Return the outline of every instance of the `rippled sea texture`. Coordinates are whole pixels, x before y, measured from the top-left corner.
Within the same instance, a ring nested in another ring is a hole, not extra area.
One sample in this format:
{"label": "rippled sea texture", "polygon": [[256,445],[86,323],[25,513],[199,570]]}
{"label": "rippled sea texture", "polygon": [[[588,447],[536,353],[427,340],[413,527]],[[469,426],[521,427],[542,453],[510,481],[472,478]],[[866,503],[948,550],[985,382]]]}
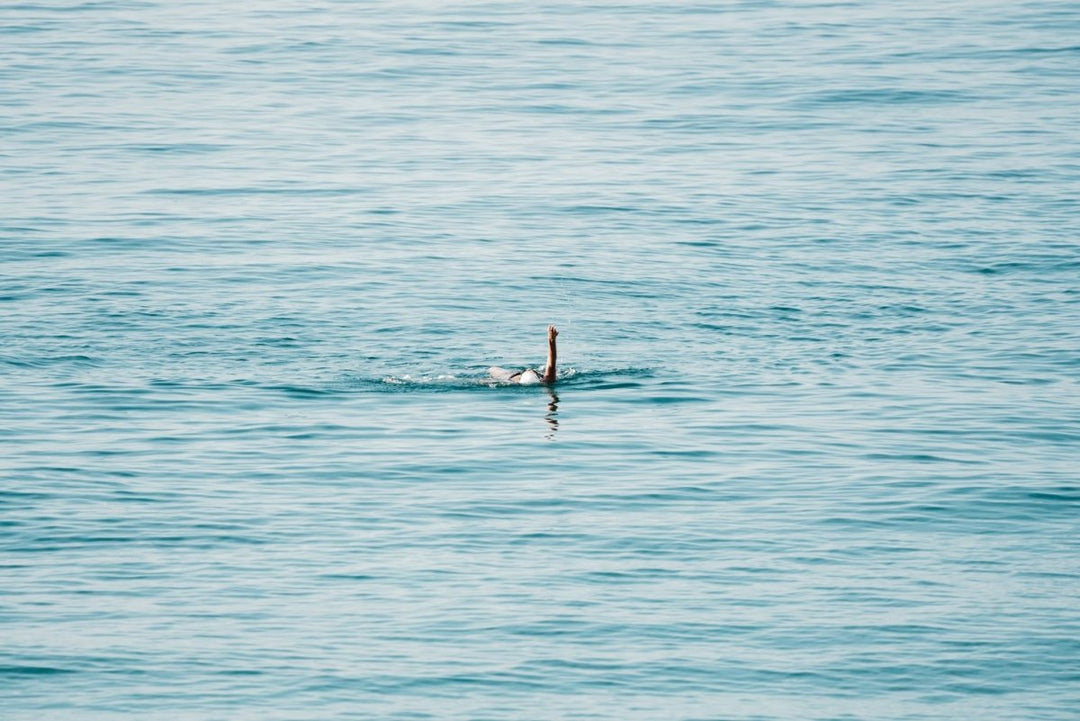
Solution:
{"label": "rippled sea texture", "polygon": [[[1080,9],[1070,1],[747,2],[196,2],[59,1],[0,5],[0,706],[4,720],[609,719],[613,720],[1074,719],[1080,704],[1080,219]],[[486,367],[543,363],[547,323],[559,325],[562,381],[553,389],[497,386],[483,380]]]}

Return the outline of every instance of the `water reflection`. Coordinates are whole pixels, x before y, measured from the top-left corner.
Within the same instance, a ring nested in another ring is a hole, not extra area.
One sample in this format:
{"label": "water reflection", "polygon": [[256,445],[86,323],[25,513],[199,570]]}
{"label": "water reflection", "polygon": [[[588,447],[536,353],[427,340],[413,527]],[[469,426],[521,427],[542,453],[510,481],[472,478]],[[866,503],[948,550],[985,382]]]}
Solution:
{"label": "water reflection", "polygon": [[549,401],[547,407],[548,411],[545,415],[545,419],[549,426],[549,431],[544,437],[549,440],[553,439],[558,429],[558,408],[559,398],[551,387],[545,389],[549,396]]}

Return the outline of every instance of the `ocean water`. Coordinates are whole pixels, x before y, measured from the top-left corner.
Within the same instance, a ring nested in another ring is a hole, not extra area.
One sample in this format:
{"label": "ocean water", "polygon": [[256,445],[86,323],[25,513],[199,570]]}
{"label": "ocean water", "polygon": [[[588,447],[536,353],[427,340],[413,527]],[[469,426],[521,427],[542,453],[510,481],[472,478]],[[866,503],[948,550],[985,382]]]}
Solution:
{"label": "ocean water", "polygon": [[[571,2],[33,0],[0,4],[0,713],[4,721],[85,720],[537,719],[770,721],[922,719],[1075,720],[1080,701],[1080,10],[1069,0]],[[486,367],[542,365],[547,324],[559,326],[560,380],[553,388],[489,383]]]}

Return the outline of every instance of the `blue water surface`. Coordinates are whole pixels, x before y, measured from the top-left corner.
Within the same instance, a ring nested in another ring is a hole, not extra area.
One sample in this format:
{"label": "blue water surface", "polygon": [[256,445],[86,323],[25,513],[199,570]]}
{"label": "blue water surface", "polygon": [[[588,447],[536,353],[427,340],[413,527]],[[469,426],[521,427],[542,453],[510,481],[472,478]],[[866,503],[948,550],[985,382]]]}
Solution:
{"label": "blue water surface", "polygon": [[[1080,700],[1080,10],[1071,0],[828,1],[824,0],[444,2],[53,0],[0,5],[0,715],[5,721],[86,720],[540,719],[769,721],[922,719],[1075,720]],[[547,324],[559,326],[560,383],[550,389],[490,383],[485,369],[543,364]]]}

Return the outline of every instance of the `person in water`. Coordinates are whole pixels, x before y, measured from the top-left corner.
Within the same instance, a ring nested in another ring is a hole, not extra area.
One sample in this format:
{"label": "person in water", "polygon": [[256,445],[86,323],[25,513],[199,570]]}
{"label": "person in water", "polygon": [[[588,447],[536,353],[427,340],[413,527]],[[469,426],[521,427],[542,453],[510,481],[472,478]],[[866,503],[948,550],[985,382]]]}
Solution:
{"label": "person in water", "polygon": [[556,344],[557,330],[554,325],[549,325],[547,330],[548,344],[548,353],[547,360],[542,374],[530,368],[515,373],[503,368],[494,366],[489,369],[489,376],[495,380],[516,383],[523,385],[533,385],[542,383],[550,385],[556,382],[556,361],[557,355]]}

